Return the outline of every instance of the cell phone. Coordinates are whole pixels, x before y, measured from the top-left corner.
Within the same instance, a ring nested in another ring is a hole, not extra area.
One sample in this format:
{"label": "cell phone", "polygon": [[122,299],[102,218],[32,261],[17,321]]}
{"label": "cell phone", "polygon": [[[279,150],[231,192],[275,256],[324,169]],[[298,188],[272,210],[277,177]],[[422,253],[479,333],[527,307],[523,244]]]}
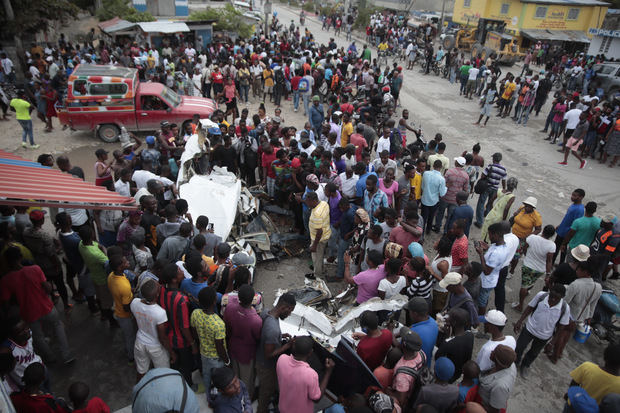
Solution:
{"label": "cell phone", "polygon": [[214,224],[212,223],[210,223],[208,227],[208,229],[212,231],[214,228]]}

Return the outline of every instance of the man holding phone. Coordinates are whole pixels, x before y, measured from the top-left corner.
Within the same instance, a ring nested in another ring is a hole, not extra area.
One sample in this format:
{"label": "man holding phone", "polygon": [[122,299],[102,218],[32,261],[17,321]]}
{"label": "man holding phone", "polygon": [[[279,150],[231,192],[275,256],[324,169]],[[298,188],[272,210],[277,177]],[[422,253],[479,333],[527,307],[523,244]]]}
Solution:
{"label": "man holding phone", "polygon": [[214,233],[214,224],[209,222],[208,217],[202,215],[197,218],[196,223],[196,227],[198,230],[200,235],[204,236],[206,243],[204,253],[206,256],[213,257],[215,248],[222,242],[222,238]]}
{"label": "man holding phone", "polygon": [[485,314],[491,290],[495,288],[499,279],[499,274],[510,252],[505,243],[504,238],[504,225],[501,221],[489,226],[488,230],[488,234],[491,244],[490,246],[481,241],[474,242],[475,248],[479,255],[482,267],[481,280],[482,285],[478,299],[478,312],[480,316]]}

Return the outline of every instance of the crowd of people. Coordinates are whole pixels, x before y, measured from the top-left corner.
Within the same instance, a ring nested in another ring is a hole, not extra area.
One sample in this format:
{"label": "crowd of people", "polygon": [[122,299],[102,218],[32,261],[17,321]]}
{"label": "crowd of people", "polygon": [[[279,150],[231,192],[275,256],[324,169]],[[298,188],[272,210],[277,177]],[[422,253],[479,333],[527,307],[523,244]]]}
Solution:
{"label": "crowd of people", "polygon": [[[185,143],[192,134],[206,134],[205,165],[225,167],[252,186],[260,183],[270,201],[293,211],[295,231],[306,236],[313,265],[305,277],[357,287],[356,304],[406,295],[408,302],[398,313],[364,312],[360,318],[361,331],[351,334],[358,354],[382,387],[342,396],[329,412],[440,411],[494,412],[505,410],[519,374],[525,381],[541,350],[556,364],[573,334],[590,324],[605,280],[618,278],[620,223],[615,215],[596,216],[597,203],[588,201],[584,189],[574,189],[567,213],[560,223],[544,222],[534,197],[519,198],[518,181],[504,165],[499,151],[486,160],[479,144],[452,160],[445,155],[449,140],[438,134],[426,144],[409,144],[420,133],[408,122],[409,110],[393,111],[404,76],[400,65],[382,71],[368,46],[361,51],[316,43],[307,28],[302,36],[298,27],[277,32],[277,18],[268,37],[225,43],[199,50],[173,36],[159,49],[139,43],[73,45],[63,40],[46,48],[34,45],[27,56],[31,62],[21,94],[11,102],[27,135],[30,110],[39,110],[37,90],[61,96],[68,75],[77,64],[116,64],[138,68],[141,79],[162,82],[179,93],[210,96],[227,105],[209,117],[218,127],[203,131],[198,114],[184,131],[164,120],[156,134],[126,142],[110,158],[103,148],[94,153],[95,184],[135,199],[139,209],[127,213],[69,208],[49,209],[2,206],[0,220],[0,294],[3,322],[0,374],[18,412],[106,411],[105,403],[97,397],[90,399],[88,385],[76,381],[68,390],[71,405],[55,395],[65,392],[50,383],[46,365],[76,362],[57,301],[68,317],[76,303],[85,303],[94,319],[123,332],[123,355],[135,368],[134,411],[154,409],[198,411],[197,397],[205,397],[215,412],[250,412],[256,399],[259,413],[267,413],[273,405],[283,412],[310,412],[324,396],[336,363],[327,357],[320,377],[309,365],[314,340],[282,334],[279,322],[295,311],[295,296],[285,292],[270,309],[251,285],[251,261],[245,252],[231,254],[230,245],[214,234],[207,216],[192,217],[175,184]],[[603,367],[587,361],[572,371],[566,409],[593,402],[602,411],[617,411],[620,391],[620,348],[614,343],[605,350]],[[480,61],[471,66],[450,51],[451,77],[468,75],[462,90],[467,96],[482,94],[493,104],[494,75],[477,76],[496,64]],[[554,106],[553,133],[556,140],[565,128],[566,148],[573,148],[588,133],[590,113],[604,123],[595,103],[573,98],[580,122],[572,129],[555,118],[563,96],[561,91]],[[515,273],[520,259],[521,287],[510,308],[522,313],[510,336],[507,326],[505,281]],[[507,116],[524,87],[541,89],[544,80],[527,80],[518,92],[510,74],[500,91],[500,113]],[[83,179],[84,171],[64,155],[43,154],[37,161]],[[290,95],[294,112],[302,101],[307,123],[296,127],[284,121]],[[616,107],[604,106],[611,142],[620,139]],[[346,97],[347,79],[369,100],[356,108]],[[248,101],[250,87],[253,99],[264,100],[255,114],[237,104]],[[472,224],[481,230],[480,241],[470,243]],[[530,106],[519,100],[516,110],[527,118]],[[373,30],[380,47],[389,38]],[[475,356],[475,338],[487,339]],[[267,113],[268,98],[273,100],[274,116]],[[394,96],[394,103],[384,104],[385,93]],[[202,374],[199,382],[192,380],[196,369]],[[478,194],[475,209],[467,203]]]}

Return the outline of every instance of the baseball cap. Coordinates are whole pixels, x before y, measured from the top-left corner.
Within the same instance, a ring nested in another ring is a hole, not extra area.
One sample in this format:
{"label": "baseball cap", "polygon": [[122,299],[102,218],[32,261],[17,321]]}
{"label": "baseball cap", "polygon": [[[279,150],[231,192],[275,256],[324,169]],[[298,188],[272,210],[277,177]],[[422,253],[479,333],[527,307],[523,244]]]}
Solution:
{"label": "baseball cap", "polygon": [[423,298],[421,297],[414,297],[407,302],[403,308],[410,311],[418,313],[427,313],[429,310],[429,305],[427,301]]}
{"label": "baseball cap", "polygon": [[207,129],[208,134],[215,135],[221,135],[221,131],[219,127],[212,127]]}
{"label": "baseball cap", "polygon": [[409,244],[408,249],[409,252],[412,257],[424,257],[424,251],[422,245],[417,242],[413,242]]}
{"label": "baseball cap", "polygon": [[446,276],[440,281],[439,282],[439,286],[444,289],[448,286],[453,285],[457,285],[461,283],[462,279],[462,275],[456,272],[450,272],[446,274]]}
{"label": "baseball cap", "polygon": [[155,142],[155,137],[153,136],[147,136],[146,139],[146,143],[149,144],[154,144]]}
{"label": "baseball cap", "polygon": [[435,374],[438,379],[442,381],[449,381],[454,374],[455,370],[455,366],[453,362],[447,357],[438,357],[435,362]]}
{"label": "baseball cap", "polygon": [[317,95],[316,95],[312,97],[312,101],[314,102],[315,101],[320,101],[320,97]]}
{"label": "baseball cap", "polygon": [[573,411],[577,413],[595,413],[599,412],[599,407],[596,400],[589,395],[587,391],[583,388],[579,386],[571,386],[567,392],[568,398]]}
{"label": "baseball cap", "polygon": [[30,219],[35,221],[39,221],[43,219],[45,214],[43,210],[37,209],[33,210],[32,210],[29,215]]}
{"label": "baseball cap", "polygon": [[466,163],[466,161],[464,157],[456,157],[455,160],[455,162],[461,166],[464,166]]}
{"label": "baseball cap", "polygon": [[129,141],[127,141],[122,144],[122,148],[124,149],[130,147],[132,147],[134,144],[131,140]]}
{"label": "baseball cap", "polygon": [[232,259],[232,263],[237,266],[252,266],[256,264],[256,260],[245,252],[241,251],[233,255]]}
{"label": "baseball cap", "polygon": [[506,315],[502,312],[498,310],[493,309],[488,311],[484,316],[479,316],[479,321],[495,325],[501,327],[505,326],[507,319]]}
{"label": "baseball cap", "polygon": [[407,348],[413,351],[417,351],[421,349],[422,345],[422,341],[418,333],[412,330],[408,327],[402,327],[400,330],[401,344]]}

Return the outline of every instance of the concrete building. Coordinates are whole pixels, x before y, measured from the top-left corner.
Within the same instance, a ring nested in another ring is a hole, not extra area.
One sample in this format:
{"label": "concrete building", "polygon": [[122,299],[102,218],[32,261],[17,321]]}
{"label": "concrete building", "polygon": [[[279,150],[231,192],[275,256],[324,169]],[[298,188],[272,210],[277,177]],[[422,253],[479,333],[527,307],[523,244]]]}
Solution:
{"label": "concrete building", "polygon": [[455,0],[453,12],[453,22],[476,27],[479,19],[488,19],[493,21],[505,23],[504,31],[509,34],[526,39],[525,44],[519,42],[523,46],[527,46],[530,42],[535,40],[589,43],[591,35],[588,31],[592,28],[600,28],[605,18],[609,4],[603,1],[595,0]]}
{"label": "concrete building", "polygon": [[616,60],[620,59],[620,10],[616,9],[609,9],[600,28],[591,27],[589,30],[589,34],[593,35],[587,54],[592,55],[604,54],[608,60],[612,58]]}
{"label": "concrete building", "polygon": [[138,11],[151,13],[154,16],[164,16],[168,17],[177,16],[188,16],[189,14],[188,0],[132,0],[132,4]]}

